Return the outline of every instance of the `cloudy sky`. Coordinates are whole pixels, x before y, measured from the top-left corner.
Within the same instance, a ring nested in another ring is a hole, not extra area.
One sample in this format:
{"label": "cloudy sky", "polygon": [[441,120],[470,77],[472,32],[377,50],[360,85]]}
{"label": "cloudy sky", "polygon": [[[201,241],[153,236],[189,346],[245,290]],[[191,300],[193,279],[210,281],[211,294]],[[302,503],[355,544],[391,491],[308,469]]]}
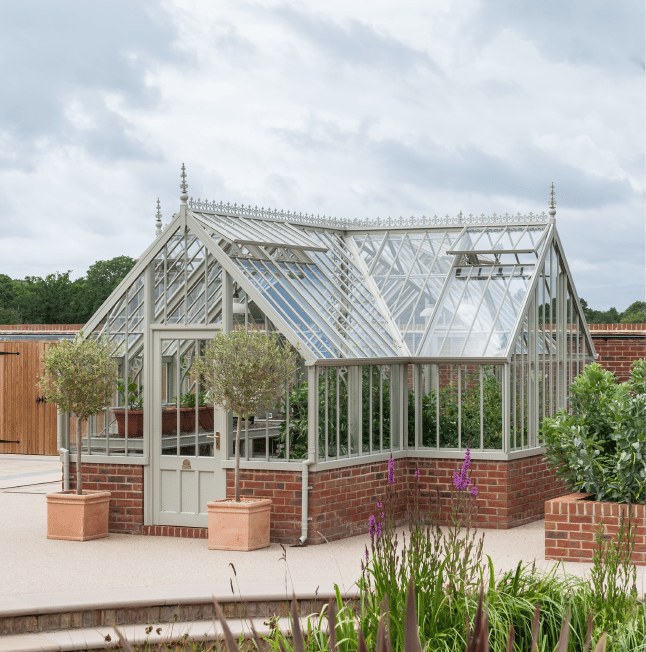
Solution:
{"label": "cloudy sky", "polygon": [[93,262],[125,254],[137,258],[154,238],[156,199],[160,197],[164,222],[178,209],[180,164],[186,163],[190,196],[348,218],[544,211],[553,180],[557,198],[557,224],[579,293],[594,309],[623,308],[644,297],[644,5],[642,0],[541,0],[334,0],[302,2],[91,0],[1,0],[0,43],[2,98],[0,105],[0,272],[15,278],[72,270],[72,278],[82,277]]}

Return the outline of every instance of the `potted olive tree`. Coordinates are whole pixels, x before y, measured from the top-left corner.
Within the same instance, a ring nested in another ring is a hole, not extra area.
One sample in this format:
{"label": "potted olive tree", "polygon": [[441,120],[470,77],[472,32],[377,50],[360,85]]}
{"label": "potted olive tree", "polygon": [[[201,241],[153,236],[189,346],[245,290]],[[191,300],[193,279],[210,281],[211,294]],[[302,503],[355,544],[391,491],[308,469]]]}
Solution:
{"label": "potted olive tree", "polygon": [[44,352],[42,358],[44,370],[38,382],[39,389],[49,403],[57,403],[60,412],[76,415],[76,490],[47,494],[48,538],[72,540],[89,540],[107,536],[110,492],[102,491],[82,491],[82,423],[87,421],[89,417],[98,414],[109,405],[117,379],[117,363],[111,356],[111,346],[105,338],[96,339],[92,338],[84,339],[82,331],[71,341],[61,341]]}
{"label": "potted olive tree", "polygon": [[282,348],[276,336],[271,336],[241,328],[228,333],[218,333],[205,349],[203,356],[193,363],[193,373],[202,379],[204,388],[214,405],[233,412],[237,417],[235,445],[234,499],[208,502],[209,549],[250,550],[269,546],[271,499],[240,499],[240,438],[243,419],[261,409],[269,409],[276,404],[285,383],[290,381],[296,369],[295,357],[289,348]]}

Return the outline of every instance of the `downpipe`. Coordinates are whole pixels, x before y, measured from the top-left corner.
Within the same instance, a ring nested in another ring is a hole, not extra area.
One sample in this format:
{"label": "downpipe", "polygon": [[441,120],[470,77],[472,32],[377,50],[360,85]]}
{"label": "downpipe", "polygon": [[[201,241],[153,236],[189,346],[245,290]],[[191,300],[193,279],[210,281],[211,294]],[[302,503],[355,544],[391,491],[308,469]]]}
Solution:
{"label": "downpipe", "polygon": [[309,507],[309,466],[314,463],[311,459],[303,460],[302,471],[302,487],[301,496],[302,508],[301,531],[301,536],[299,540],[300,545],[303,546],[308,538],[308,527],[309,519],[308,515]]}
{"label": "downpipe", "polygon": [[63,491],[69,491],[69,475],[70,453],[68,448],[65,448],[66,442],[66,424],[69,425],[69,420],[66,420],[67,415],[61,414],[60,411],[57,415],[57,447],[63,466]]}

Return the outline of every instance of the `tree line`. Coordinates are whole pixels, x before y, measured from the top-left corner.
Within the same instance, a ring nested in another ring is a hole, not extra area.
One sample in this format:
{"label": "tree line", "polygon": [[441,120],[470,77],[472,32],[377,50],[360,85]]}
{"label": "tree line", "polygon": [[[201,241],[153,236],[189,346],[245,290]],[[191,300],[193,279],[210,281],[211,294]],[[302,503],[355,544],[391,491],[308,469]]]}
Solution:
{"label": "tree line", "polygon": [[136,260],[127,256],[120,256],[107,261],[98,261],[89,268],[86,275],[76,280],[70,280],[71,269],[63,273],[55,272],[44,277],[28,276],[20,281],[0,273],[0,324],[82,324],[87,322],[135,264]]}
{"label": "tree line", "polygon": [[[73,281],[70,278],[71,269],[64,273],[55,272],[44,277],[28,276],[21,280],[15,280],[0,272],[0,324],[82,324],[87,322],[135,264],[136,260],[127,256],[120,256],[107,261],[98,261],[89,268],[85,276]],[[591,324],[602,323],[645,323],[646,302],[637,300],[622,312],[613,307],[606,311],[600,311],[589,308],[587,302],[581,298],[580,300],[587,322]],[[544,309],[547,322],[550,317],[550,305],[539,307],[539,319]]]}

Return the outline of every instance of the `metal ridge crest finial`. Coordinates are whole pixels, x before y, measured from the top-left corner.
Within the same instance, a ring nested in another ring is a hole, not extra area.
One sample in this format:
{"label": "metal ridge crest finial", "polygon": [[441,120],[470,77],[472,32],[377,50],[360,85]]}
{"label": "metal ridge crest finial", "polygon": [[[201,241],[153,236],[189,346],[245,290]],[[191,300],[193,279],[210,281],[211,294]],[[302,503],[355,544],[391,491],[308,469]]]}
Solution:
{"label": "metal ridge crest finial", "polygon": [[186,181],[186,169],[184,163],[182,163],[181,174],[182,181],[180,185],[180,188],[182,191],[180,198],[184,204],[185,204],[188,199],[187,188],[188,190],[188,185]]}
{"label": "metal ridge crest finial", "polygon": [[161,235],[162,231],[162,216],[160,208],[160,201],[158,197],[157,201],[156,224],[156,236],[157,236]]}
{"label": "metal ridge crest finial", "polygon": [[552,181],[551,186],[550,194],[549,209],[550,221],[554,221],[556,212],[555,206],[556,204],[555,195],[554,184]]}

